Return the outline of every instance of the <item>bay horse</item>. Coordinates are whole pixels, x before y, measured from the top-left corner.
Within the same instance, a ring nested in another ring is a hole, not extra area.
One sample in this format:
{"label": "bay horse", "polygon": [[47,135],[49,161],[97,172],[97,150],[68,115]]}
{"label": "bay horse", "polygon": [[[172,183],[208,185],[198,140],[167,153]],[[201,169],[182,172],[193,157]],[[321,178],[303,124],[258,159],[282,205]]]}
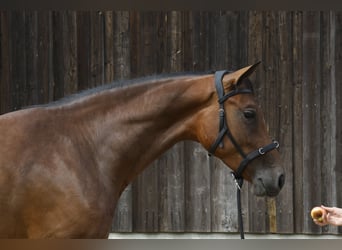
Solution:
{"label": "bay horse", "polygon": [[[258,149],[262,153],[263,145],[271,143],[263,116],[252,92],[252,86],[248,76],[255,70],[256,64],[231,72],[225,72],[220,80],[224,92],[238,91],[218,104],[219,95],[215,87],[213,74],[189,75],[144,78],[133,81],[129,86],[100,88],[82,93],[51,104],[32,107],[9,113],[0,116],[0,238],[108,238],[116,205],[123,190],[155,159],[177,142],[185,140],[192,140],[198,142],[207,150],[214,149],[212,153],[221,160],[235,172],[244,159],[239,151],[252,152]],[[255,194],[259,196],[276,196],[284,184],[284,171],[280,163],[280,156],[278,150],[271,150],[247,163],[248,167],[241,173],[241,177],[253,184]],[[234,137],[234,141],[225,136],[218,137],[220,123],[218,112],[221,108],[225,109],[224,123],[229,124],[229,131]]]}

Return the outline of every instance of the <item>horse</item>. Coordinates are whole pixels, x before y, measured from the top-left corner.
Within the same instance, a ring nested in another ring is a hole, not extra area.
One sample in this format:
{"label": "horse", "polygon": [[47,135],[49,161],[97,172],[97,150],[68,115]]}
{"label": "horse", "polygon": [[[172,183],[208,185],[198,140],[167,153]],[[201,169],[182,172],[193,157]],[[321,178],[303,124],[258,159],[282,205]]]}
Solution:
{"label": "horse", "polygon": [[[257,63],[231,72],[224,72],[220,77],[221,91],[216,90],[214,73],[172,75],[147,77],[131,80],[129,85],[117,87],[108,85],[83,92],[49,104],[30,107],[0,115],[0,238],[108,238],[117,202],[124,189],[153,161],[177,142],[191,140],[199,143],[213,155],[225,163],[231,170],[236,171],[246,158],[242,152],[260,152],[259,156],[249,160],[239,176],[251,183],[257,196],[276,196],[284,185],[284,170],[280,161],[280,153],[268,134],[265,119],[254,95],[252,83],[248,78],[255,70]],[[218,134],[231,134],[234,139],[224,136]],[[228,129],[221,133],[223,123]],[[222,91],[231,95],[220,96]]]}

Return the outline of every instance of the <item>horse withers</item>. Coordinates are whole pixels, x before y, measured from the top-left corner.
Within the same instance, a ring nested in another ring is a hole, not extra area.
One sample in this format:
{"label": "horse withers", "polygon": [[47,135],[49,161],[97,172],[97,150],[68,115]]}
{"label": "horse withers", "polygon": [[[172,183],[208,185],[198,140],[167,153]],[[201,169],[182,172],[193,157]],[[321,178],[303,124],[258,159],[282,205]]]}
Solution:
{"label": "horse withers", "polygon": [[[256,64],[233,72],[225,72],[219,79],[224,94],[222,98],[215,86],[215,76],[211,74],[196,75],[156,76],[129,81],[129,86],[119,88],[108,86],[87,91],[48,105],[38,106],[9,113],[0,116],[0,237],[7,238],[108,238],[116,205],[123,190],[155,159],[177,142],[184,140],[197,141],[236,172],[249,153],[258,150],[262,153],[265,145],[273,145],[267,131],[262,112],[254,97],[251,83],[247,77],[255,70]],[[247,162],[240,176],[253,184],[256,196],[276,196],[284,184],[284,173],[277,150],[268,150],[267,154],[263,154]],[[222,124],[226,124],[227,130],[222,132]],[[225,98],[226,93],[236,93]],[[225,115],[218,116],[223,109]],[[227,133],[232,135],[233,140],[229,137]]]}

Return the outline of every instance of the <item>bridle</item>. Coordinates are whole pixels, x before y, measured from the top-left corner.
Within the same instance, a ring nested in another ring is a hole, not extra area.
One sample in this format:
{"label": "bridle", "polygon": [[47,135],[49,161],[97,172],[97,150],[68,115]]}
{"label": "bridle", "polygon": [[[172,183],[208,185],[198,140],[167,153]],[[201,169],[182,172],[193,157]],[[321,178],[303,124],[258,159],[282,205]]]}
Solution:
{"label": "bridle", "polygon": [[216,90],[218,95],[219,111],[219,133],[215,141],[208,150],[209,156],[213,155],[218,147],[223,148],[223,139],[226,134],[236,149],[243,159],[240,164],[236,172],[231,172],[237,187],[237,199],[238,219],[240,234],[241,239],[244,239],[244,234],[242,217],[241,204],[241,190],[243,183],[243,179],[242,174],[250,162],[259,157],[269,152],[274,149],[279,148],[279,143],[274,140],[269,144],[247,154],[243,151],[239,144],[236,141],[231,133],[226,119],[226,115],[224,106],[224,102],[228,100],[229,98],[238,94],[252,94],[253,90],[248,88],[242,89],[236,88],[225,95],[222,80],[224,75],[231,72],[224,70],[215,72],[215,82]]}

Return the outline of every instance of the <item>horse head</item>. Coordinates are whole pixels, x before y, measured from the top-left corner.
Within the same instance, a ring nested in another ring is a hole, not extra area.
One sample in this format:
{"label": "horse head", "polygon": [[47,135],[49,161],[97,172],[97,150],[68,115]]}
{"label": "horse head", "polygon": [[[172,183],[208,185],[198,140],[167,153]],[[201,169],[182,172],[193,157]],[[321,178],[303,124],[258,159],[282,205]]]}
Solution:
{"label": "horse head", "polygon": [[233,72],[219,72],[215,78],[216,90],[212,102],[201,117],[198,135],[199,142],[212,154],[219,158],[228,166],[232,169],[236,178],[240,179],[244,179],[252,183],[254,188],[254,193],[258,196],[276,196],[284,185],[285,177],[284,171],[280,162],[280,155],[278,149],[279,145],[277,141],[272,141],[268,133],[266,124],[263,113],[253,93],[253,88],[252,83],[247,77],[256,70],[258,63]]}

